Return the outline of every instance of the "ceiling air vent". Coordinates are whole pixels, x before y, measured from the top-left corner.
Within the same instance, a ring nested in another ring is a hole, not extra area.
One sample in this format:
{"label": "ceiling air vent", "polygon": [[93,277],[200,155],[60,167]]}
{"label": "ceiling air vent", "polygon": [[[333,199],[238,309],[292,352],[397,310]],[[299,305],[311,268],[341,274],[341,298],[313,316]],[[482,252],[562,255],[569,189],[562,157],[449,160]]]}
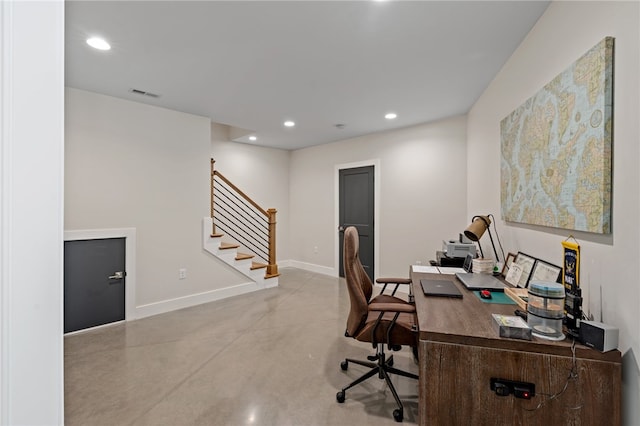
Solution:
{"label": "ceiling air vent", "polygon": [[161,95],[149,92],[146,91],[133,88],[132,87],[129,91],[134,94],[140,95],[142,96],[146,96],[154,98],[159,98]]}

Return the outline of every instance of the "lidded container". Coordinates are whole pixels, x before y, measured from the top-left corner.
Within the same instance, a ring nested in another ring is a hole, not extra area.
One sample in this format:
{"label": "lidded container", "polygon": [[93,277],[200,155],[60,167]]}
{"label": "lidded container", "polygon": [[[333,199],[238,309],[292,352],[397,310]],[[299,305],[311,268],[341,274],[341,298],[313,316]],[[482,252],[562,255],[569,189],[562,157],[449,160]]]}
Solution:
{"label": "lidded container", "polygon": [[546,339],[559,341],[565,338],[562,330],[562,326],[564,315],[564,306],[565,290],[563,285],[558,283],[547,281],[533,281],[529,283],[528,292],[527,311],[528,325],[531,327],[533,335]]}

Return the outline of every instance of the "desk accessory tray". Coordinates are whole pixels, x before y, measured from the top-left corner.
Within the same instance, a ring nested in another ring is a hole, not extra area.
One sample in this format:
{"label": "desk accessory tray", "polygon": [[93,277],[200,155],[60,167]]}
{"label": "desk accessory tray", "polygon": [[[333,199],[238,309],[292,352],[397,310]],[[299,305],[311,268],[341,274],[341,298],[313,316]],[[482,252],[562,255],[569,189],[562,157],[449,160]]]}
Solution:
{"label": "desk accessory tray", "polygon": [[504,289],[504,293],[515,302],[517,303],[520,308],[526,311],[527,307],[528,290],[525,288],[510,288],[508,287]]}

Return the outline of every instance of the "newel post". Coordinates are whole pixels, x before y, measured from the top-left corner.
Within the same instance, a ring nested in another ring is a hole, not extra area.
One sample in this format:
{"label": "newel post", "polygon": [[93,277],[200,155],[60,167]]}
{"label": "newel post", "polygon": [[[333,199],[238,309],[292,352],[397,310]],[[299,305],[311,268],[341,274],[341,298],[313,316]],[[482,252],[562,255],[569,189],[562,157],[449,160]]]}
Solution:
{"label": "newel post", "polygon": [[269,250],[267,272],[268,275],[278,275],[278,268],[276,262],[276,217],[277,209],[271,208],[267,210],[268,215],[269,229],[268,237],[269,239]]}
{"label": "newel post", "polygon": [[210,169],[211,173],[210,190],[210,215],[212,222],[212,232],[211,230],[212,235],[216,234],[214,218],[214,184],[215,168],[214,163],[215,165],[215,160],[211,157]]}

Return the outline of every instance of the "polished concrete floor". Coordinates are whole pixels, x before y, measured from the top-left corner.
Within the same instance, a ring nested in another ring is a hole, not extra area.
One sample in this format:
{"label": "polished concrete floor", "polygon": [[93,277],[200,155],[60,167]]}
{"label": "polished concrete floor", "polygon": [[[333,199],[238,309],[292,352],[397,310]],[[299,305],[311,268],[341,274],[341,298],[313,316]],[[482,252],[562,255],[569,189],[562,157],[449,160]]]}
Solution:
{"label": "polished concrete floor", "polygon": [[[279,287],[65,337],[65,422],[66,426],[81,425],[279,425],[393,425],[394,400],[384,381],[374,377],[348,391],[344,404],[336,403],[336,392],[366,370],[352,363],[346,372],[338,366],[345,357],[363,359],[373,352],[370,345],[343,336],[349,305],[348,294],[343,280],[292,268],[282,268]],[[418,381],[394,376],[393,381],[405,405],[404,424],[417,424]],[[394,354],[395,366],[418,374],[410,350],[405,348]]]}

